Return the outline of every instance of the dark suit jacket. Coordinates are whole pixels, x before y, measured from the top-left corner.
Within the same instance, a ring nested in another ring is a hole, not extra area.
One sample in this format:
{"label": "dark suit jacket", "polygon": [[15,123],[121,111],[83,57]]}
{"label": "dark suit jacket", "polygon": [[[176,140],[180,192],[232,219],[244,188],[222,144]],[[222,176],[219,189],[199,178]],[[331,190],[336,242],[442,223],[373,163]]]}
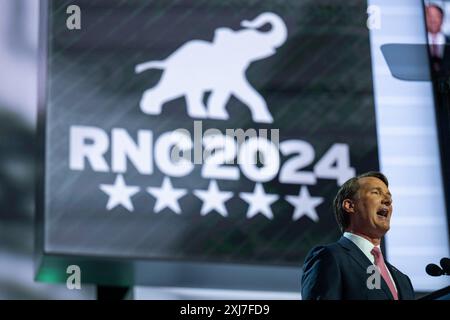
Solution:
{"label": "dark suit jacket", "polygon": [[[443,82],[447,81],[450,76],[450,41],[446,36],[446,45],[440,45],[443,55],[440,57],[433,56],[430,51],[430,61],[432,72],[433,79],[439,82]],[[430,49],[431,51],[431,46]]]}
{"label": "dark suit jacket", "polygon": [[[319,246],[312,249],[305,260],[303,268],[302,283],[302,298],[306,300],[332,299],[335,300],[392,300],[393,297],[384,279],[380,275],[381,281],[380,289],[369,289],[366,282],[372,273],[367,273],[367,268],[373,264],[370,261],[358,247],[351,241],[343,236],[339,241],[325,246]],[[407,276],[385,261],[395,283],[398,291],[399,299],[404,300],[415,299],[414,292],[410,279]]]}

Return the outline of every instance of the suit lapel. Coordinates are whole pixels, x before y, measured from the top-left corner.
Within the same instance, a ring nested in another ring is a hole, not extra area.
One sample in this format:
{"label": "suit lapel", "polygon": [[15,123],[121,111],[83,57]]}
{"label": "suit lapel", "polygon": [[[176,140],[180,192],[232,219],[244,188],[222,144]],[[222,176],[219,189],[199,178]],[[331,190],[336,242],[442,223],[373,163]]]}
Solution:
{"label": "suit lapel", "polygon": [[[357,263],[363,268],[364,272],[368,275],[367,272],[369,266],[373,265],[371,261],[367,257],[359,248],[359,247],[350,240],[342,236],[338,242]],[[394,299],[392,294],[387,284],[383,278],[380,273],[380,280],[381,288],[389,298],[390,300]],[[393,280],[395,281],[398,289],[397,281]]]}
{"label": "suit lapel", "polygon": [[338,242],[347,252],[364,270],[364,272],[367,272],[367,268],[372,264],[371,262],[359,248],[350,240],[342,236]]}
{"label": "suit lapel", "polygon": [[385,263],[392,277],[394,282],[397,289],[398,296],[399,300],[404,297],[403,296],[402,293],[403,289],[399,280],[398,270],[389,263],[386,260]]}

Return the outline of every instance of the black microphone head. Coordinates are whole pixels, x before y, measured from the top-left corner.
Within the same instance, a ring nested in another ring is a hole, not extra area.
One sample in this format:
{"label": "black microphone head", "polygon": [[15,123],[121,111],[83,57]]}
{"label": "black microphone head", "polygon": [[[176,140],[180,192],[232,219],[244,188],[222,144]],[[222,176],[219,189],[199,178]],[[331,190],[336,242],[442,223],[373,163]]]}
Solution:
{"label": "black microphone head", "polygon": [[443,271],[438,265],[434,264],[429,264],[426,266],[426,270],[427,274],[431,275],[432,276],[441,276],[443,273]]}
{"label": "black microphone head", "polygon": [[444,271],[444,272],[449,273],[450,273],[450,259],[445,257],[440,260],[440,265]]}

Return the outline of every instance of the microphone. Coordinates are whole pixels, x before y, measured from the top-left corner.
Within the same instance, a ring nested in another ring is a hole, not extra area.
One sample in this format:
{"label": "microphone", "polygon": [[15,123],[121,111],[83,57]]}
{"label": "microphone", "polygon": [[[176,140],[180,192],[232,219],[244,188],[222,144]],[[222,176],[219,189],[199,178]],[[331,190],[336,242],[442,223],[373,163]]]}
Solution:
{"label": "microphone", "polygon": [[436,277],[436,276],[440,276],[444,274],[444,272],[438,265],[431,263],[426,266],[426,271],[428,275]]}
{"label": "microphone", "polygon": [[440,260],[440,265],[443,270],[445,274],[450,274],[450,259],[445,257]]}

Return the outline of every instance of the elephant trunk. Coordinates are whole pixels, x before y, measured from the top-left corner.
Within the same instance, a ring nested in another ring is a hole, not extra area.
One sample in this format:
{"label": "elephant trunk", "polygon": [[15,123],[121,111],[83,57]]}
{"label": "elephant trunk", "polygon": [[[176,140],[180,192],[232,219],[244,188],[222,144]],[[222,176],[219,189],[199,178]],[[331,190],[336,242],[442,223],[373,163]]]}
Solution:
{"label": "elephant trunk", "polygon": [[271,23],[271,30],[265,33],[265,34],[270,40],[271,45],[275,47],[279,47],[286,41],[287,35],[287,28],[283,20],[277,15],[270,12],[266,12],[261,14],[251,21],[245,20],[241,22],[241,26],[246,28],[257,29],[261,27],[267,23]]}

